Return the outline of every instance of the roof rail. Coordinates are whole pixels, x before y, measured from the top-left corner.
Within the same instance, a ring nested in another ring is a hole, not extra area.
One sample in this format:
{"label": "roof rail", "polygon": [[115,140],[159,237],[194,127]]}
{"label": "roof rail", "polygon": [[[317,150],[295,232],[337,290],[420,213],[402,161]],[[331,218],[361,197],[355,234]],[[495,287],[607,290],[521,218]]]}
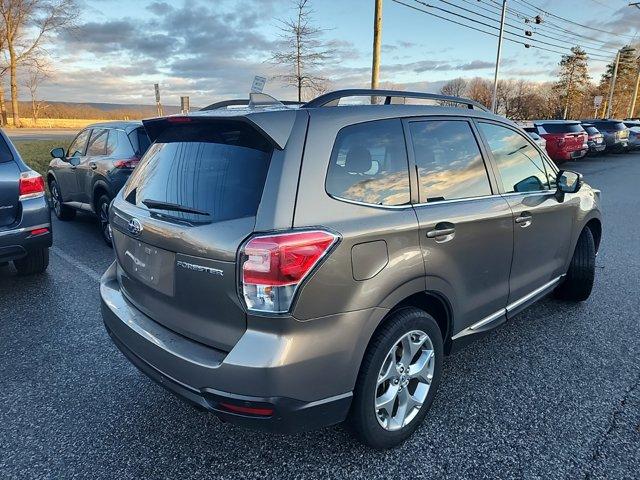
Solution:
{"label": "roof rail", "polygon": [[304,104],[301,108],[315,108],[327,106],[337,106],[339,99],[347,97],[355,97],[374,96],[386,97],[384,104],[388,105],[392,104],[392,98],[412,98],[434,100],[455,103],[463,105],[470,109],[478,109],[484,111],[489,111],[486,107],[475,101],[466,98],[419,92],[413,92],[392,90],[372,89],[345,89],[331,92],[322,95]]}
{"label": "roof rail", "polygon": [[[214,103],[200,109],[200,111],[208,111],[212,110],[223,109],[232,106],[241,106],[248,107],[251,103],[251,99],[233,99],[231,100],[227,100]],[[286,105],[302,105],[304,102],[292,101],[280,101],[279,103]]]}

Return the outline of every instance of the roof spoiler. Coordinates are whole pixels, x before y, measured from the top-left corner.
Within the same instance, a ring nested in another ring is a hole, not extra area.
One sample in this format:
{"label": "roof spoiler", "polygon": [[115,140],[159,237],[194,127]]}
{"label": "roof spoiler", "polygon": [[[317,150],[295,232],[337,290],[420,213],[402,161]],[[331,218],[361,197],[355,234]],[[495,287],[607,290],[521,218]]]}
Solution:
{"label": "roof spoiler", "polygon": [[213,124],[227,122],[242,122],[248,124],[272,142],[275,147],[281,150],[285,147],[299,111],[290,109],[288,110],[274,110],[267,115],[261,114],[253,115],[244,111],[235,116],[227,114],[218,116],[200,115],[178,115],[147,119],[141,121],[152,143],[168,128],[191,123],[208,123]]}

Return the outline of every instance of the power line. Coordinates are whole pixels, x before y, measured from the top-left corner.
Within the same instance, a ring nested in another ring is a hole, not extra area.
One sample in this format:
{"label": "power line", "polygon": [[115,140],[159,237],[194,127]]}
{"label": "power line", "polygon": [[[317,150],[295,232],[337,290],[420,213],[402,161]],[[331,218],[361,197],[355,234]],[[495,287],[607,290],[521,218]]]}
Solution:
{"label": "power line", "polygon": [[[492,21],[499,22],[497,19],[477,12],[467,8],[457,5],[446,0],[438,0],[444,3],[472,14]],[[509,32],[513,34],[532,41],[536,41],[543,44],[560,48],[567,48],[563,45],[553,44],[542,40],[538,40],[530,36],[523,36],[522,34]],[[614,55],[616,54],[616,52],[596,47],[588,47],[589,49],[598,50]],[[538,35],[555,40],[563,41],[563,39],[541,33],[537,33]],[[504,22],[508,27],[519,29],[523,27],[515,25],[508,22]],[[413,0],[418,3],[435,8],[439,8],[427,4],[419,0]],[[595,55],[601,55],[596,53]]]}
{"label": "power line", "polygon": [[532,4],[526,0],[514,0],[521,4],[527,5],[544,13],[550,16],[571,24],[603,33],[615,36],[622,37],[626,37],[631,39],[635,39],[637,35],[630,35],[613,32],[605,30],[590,26],[584,25],[564,17],[562,17],[551,12],[544,10],[537,6]]}
{"label": "power line", "polygon": [[[413,5],[408,4],[400,0],[392,0],[393,2],[425,14],[438,18],[457,25],[495,37],[498,37],[499,35],[481,29],[434,13],[422,9]],[[565,52],[555,50],[530,44],[509,38],[505,36],[504,39],[511,42],[532,48],[560,55],[565,55]],[[592,59],[596,61],[604,62],[608,60]],[[493,27],[489,25],[485,25],[496,30],[497,27]],[[481,23],[480,21],[475,23]]]}
{"label": "power line", "polygon": [[[598,40],[592,40],[588,37],[572,32],[563,28],[545,24],[534,24],[529,26],[532,31],[539,35],[557,40],[563,41],[580,42],[594,49],[606,51],[605,49],[599,48],[609,43]],[[501,8],[498,3],[492,0],[487,0],[486,6],[490,7],[495,10],[490,10],[484,6],[486,4],[480,1],[474,2],[470,0],[463,0],[465,3],[473,5],[487,12],[494,14],[499,14]],[[520,12],[509,7],[507,7],[508,14],[512,19],[520,21],[531,22],[532,18],[530,15]],[[542,32],[556,33],[561,37],[555,37]],[[581,40],[576,40],[571,36],[581,38]],[[595,46],[587,45],[591,44]]]}
{"label": "power line", "polygon": [[[550,20],[545,20],[544,24],[535,26],[535,29],[542,28],[554,28],[569,36],[577,37],[589,40],[592,42],[596,42],[600,44],[604,44],[608,43],[594,37],[592,37],[579,33],[574,32]],[[529,18],[533,15],[534,17],[544,12],[528,5],[522,4],[523,6],[532,10],[534,14],[523,12],[512,7],[508,7],[509,11],[516,15],[522,16],[524,18]],[[494,0],[488,0],[497,6],[499,4]]]}
{"label": "power line", "polygon": [[[440,7],[426,3],[421,0],[412,0],[415,2],[425,6],[425,7],[435,9],[454,16],[476,23],[495,30],[499,30],[499,28],[497,27],[466,16]],[[536,39],[533,39],[517,33],[506,31],[510,35],[527,40],[527,42],[517,42],[523,45],[532,47],[541,48],[538,44],[541,44],[557,48],[567,49],[567,47]],[[592,53],[591,51],[590,56],[594,58],[598,57],[602,60],[609,60],[609,57],[602,54]],[[563,52],[554,51],[556,53],[565,54],[569,52]],[[417,9],[426,13],[430,13],[423,10]]]}

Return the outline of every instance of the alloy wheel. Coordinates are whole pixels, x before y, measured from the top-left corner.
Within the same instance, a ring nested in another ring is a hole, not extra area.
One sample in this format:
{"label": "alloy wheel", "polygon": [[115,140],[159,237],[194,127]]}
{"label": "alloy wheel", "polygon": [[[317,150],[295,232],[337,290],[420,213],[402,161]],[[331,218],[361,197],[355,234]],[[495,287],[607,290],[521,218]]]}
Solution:
{"label": "alloy wheel", "polygon": [[109,226],[109,217],[108,210],[109,206],[107,202],[102,202],[100,207],[99,216],[100,225],[104,236],[106,240],[111,241],[111,232]]}
{"label": "alloy wheel", "polygon": [[409,424],[416,416],[425,401],[430,388],[434,373],[435,363],[435,357],[433,344],[429,336],[421,330],[414,330],[405,334],[396,341],[386,356],[378,375],[374,401],[376,416],[379,423],[385,430],[392,431],[398,430]]}
{"label": "alloy wheel", "polygon": [[51,186],[51,195],[53,207],[55,213],[58,218],[61,214],[61,205],[60,196],[58,188],[57,183],[54,182]]}

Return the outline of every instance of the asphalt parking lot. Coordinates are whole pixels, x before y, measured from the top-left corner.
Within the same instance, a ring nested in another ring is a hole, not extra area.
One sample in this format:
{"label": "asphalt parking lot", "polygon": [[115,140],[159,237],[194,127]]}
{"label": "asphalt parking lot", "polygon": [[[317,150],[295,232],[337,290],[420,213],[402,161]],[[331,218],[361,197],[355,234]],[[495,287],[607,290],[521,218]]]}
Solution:
{"label": "asphalt parking lot", "polygon": [[114,253],[103,244],[92,218],[81,216],[71,223],[54,222],[54,242],[48,274],[31,278],[17,278],[12,267],[0,267],[0,478],[381,478],[638,478],[640,466],[640,153],[586,159],[562,166],[582,172],[589,183],[602,190],[605,220],[603,244],[597,260],[596,284],[590,300],[578,306],[547,298],[483,339],[447,359],[441,387],[425,423],[405,445],[388,452],[371,451],[353,441],[341,426],[294,436],[277,436],[254,432],[219,422],[215,417],[189,407],[138,372],[111,343],[102,326],[98,296],[98,278],[111,262]]}

